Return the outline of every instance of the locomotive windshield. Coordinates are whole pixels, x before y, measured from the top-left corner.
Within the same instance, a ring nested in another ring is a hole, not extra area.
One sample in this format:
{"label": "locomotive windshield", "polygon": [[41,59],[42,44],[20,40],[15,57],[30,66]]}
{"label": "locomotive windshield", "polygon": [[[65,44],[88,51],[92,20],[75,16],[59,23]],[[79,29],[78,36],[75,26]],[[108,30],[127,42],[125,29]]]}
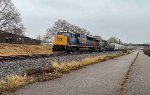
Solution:
{"label": "locomotive windshield", "polygon": [[71,34],[68,32],[58,32],[57,35],[62,35],[69,36]]}
{"label": "locomotive windshield", "polygon": [[74,38],[75,36],[75,34],[71,32],[58,32],[57,35],[64,35],[68,37]]}

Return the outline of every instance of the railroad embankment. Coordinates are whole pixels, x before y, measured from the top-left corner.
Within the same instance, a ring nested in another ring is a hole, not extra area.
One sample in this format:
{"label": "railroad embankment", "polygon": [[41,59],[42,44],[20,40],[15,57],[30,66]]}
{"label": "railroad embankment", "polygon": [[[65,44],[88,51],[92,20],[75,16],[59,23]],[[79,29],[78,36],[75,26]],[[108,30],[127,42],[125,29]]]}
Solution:
{"label": "railroad embankment", "polygon": [[10,56],[21,55],[25,55],[40,54],[51,54],[52,53],[51,48],[50,46],[44,45],[31,45],[17,44],[0,44],[0,56]]}
{"label": "railroad embankment", "polygon": [[[25,64],[27,60],[24,61],[24,65],[19,62],[18,65],[14,66],[13,62],[12,65],[7,65],[8,68],[13,67],[14,68],[9,69],[9,72],[12,72],[11,70],[12,70],[18,73],[18,75],[13,75],[13,74],[6,77],[0,80],[0,94],[6,94],[10,92],[12,92],[21,87],[28,84],[39,81],[45,81],[53,79],[60,77],[65,73],[69,73],[70,72],[81,68],[85,68],[86,66],[90,65],[104,61],[108,60],[113,59],[120,56],[125,55],[124,53],[115,52],[113,52],[108,53],[101,53],[91,54],[85,55],[87,54],[78,55],[68,56],[63,56],[62,58],[56,57],[53,59],[60,59],[62,60],[57,60],[57,62],[49,62],[46,64],[41,62],[44,62],[49,59],[42,59],[44,61],[40,61],[41,59],[36,59],[36,63],[37,62],[40,64],[38,65],[37,63],[36,68],[31,63],[30,65],[26,64]],[[24,71],[24,66],[26,66],[27,67],[24,73],[21,76],[21,71]],[[71,61],[71,60],[75,58],[75,56],[78,60],[75,60]],[[5,71],[5,74],[8,69],[6,71],[3,69],[1,69]],[[17,69],[16,70],[16,66],[19,68]],[[1,63],[4,65],[6,64]],[[64,59],[64,60],[61,59],[65,58]],[[69,62],[68,59],[70,60]],[[42,66],[40,65],[43,64]],[[78,59],[82,59],[80,60]],[[51,59],[50,61],[52,61]],[[12,73],[8,73],[10,74]],[[65,60],[67,61],[64,61]]]}

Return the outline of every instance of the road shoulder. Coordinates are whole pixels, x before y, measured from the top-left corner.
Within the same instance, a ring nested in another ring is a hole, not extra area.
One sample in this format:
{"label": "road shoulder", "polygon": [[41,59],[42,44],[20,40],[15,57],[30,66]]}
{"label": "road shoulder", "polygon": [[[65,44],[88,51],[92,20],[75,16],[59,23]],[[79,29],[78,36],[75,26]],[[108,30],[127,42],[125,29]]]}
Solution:
{"label": "road shoulder", "polygon": [[125,93],[125,95],[150,95],[150,90],[149,92],[150,86],[150,73],[149,75],[150,71],[149,73],[150,69],[150,57],[147,56],[143,54],[142,50],[139,54],[139,55],[136,61],[135,62],[134,66],[133,66],[129,80],[127,87],[127,89]]}

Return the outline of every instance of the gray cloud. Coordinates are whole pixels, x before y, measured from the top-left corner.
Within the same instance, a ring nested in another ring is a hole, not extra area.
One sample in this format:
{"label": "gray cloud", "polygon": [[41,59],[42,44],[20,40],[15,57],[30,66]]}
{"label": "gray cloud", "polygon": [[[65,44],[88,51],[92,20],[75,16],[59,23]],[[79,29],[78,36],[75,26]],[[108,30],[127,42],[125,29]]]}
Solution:
{"label": "gray cloud", "polygon": [[54,24],[53,23],[53,22],[59,19],[65,19],[71,23],[79,26],[83,27],[92,32],[92,34],[101,35],[104,39],[108,39],[111,36],[115,36],[119,38],[125,42],[129,42],[140,43],[150,42],[150,26],[149,28],[150,22],[150,1],[148,0],[13,0],[16,6],[22,14],[23,22],[25,25],[27,29],[27,31],[26,35],[31,37],[35,37],[40,34],[40,35],[44,35],[46,33],[46,29]]}

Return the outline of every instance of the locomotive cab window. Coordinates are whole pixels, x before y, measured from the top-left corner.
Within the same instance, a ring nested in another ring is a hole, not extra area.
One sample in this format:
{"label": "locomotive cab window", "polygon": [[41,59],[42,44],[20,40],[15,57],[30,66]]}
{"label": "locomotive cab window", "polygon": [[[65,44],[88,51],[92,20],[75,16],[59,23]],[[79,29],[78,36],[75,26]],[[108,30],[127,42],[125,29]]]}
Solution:
{"label": "locomotive cab window", "polygon": [[71,33],[71,37],[74,38],[75,36],[75,34]]}
{"label": "locomotive cab window", "polygon": [[58,32],[57,35],[62,35],[69,36],[71,34],[68,32]]}

